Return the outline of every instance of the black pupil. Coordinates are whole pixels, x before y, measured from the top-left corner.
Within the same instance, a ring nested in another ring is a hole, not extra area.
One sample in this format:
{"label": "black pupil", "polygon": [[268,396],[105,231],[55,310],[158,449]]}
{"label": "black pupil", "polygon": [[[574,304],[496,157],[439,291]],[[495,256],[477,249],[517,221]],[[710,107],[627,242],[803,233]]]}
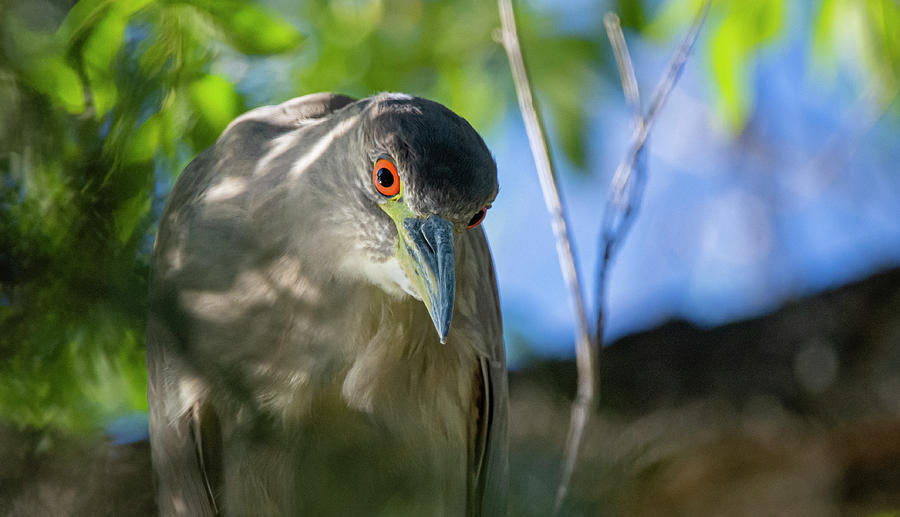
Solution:
{"label": "black pupil", "polygon": [[483,216],[485,212],[483,208],[482,210],[478,211],[471,219],[468,224],[468,226],[471,226],[476,224],[480,221]]}
{"label": "black pupil", "polygon": [[393,174],[386,168],[380,168],[377,174],[378,183],[384,188],[388,188],[392,186],[394,182]]}

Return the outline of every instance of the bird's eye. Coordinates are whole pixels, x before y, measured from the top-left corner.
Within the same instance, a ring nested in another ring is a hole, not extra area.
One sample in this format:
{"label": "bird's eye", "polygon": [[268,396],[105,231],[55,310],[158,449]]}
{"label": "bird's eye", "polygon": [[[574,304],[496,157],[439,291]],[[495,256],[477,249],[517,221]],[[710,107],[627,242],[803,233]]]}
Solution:
{"label": "bird's eye", "polygon": [[391,197],[397,195],[400,191],[400,179],[395,165],[389,159],[381,158],[376,161],[373,171],[373,181],[378,192],[387,197]]}
{"label": "bird's eye", "polygon": [[486,213],[486,208],[482,208],[482,209],[475,213],[470,220],[467,225],[467,229],[473,228],[477,226],[482,222],[485,217]]}

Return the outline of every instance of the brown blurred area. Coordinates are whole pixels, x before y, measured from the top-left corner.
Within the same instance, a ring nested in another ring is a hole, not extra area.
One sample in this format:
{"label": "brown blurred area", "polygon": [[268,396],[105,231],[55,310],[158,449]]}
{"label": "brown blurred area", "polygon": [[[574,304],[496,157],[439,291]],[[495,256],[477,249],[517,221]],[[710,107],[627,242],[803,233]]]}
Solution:
{"label": "brown blurred area", "polygon": [[[850,516],[893,515],[900,510],[900,268],[790,304],[769,315],[706,330],[681,322],[671,322],[653,330],[624,338],[604,350],[601,359],[601,410],[587,432],[586,446],[575,477],[570,515],[681,516]],[[568,394],[574,393],[575,368],[572,362],[548,362],[511,374],[514,489],[511,515],[549,515],[549,479],[538,476],[558,461],[568,424]]]}
{"label": "brown blurred area", "polygon": [[67,434],[38,434],[4,426],[0,431],[0,494],[0,515],[21,517],[104,516],[147,516],[156,514],[153,496],[149,443],[145,441],[124,445],[116,445],[101,439],[77,438]]}
{"label": "brown blurred area", "polygon": [[[683,322],[671,322],[656,329],[621,339],[604,350],[601,360],[601,407],[590,428],[565,515],[688,516],[852,516],[893,515],[900,510],[900,268],[787,305],[767,316],[705,330]],[[152,515],[154,511],[147,442],[116,446],[102,440],[35,434],[8,427],[0,430],[0,514],[14,516],[55,515]],[[571,361],[543,361],[511,374],[511,482],[510,515],[549,515],[567,425],[569,402],[575,386],[575,367]]]}

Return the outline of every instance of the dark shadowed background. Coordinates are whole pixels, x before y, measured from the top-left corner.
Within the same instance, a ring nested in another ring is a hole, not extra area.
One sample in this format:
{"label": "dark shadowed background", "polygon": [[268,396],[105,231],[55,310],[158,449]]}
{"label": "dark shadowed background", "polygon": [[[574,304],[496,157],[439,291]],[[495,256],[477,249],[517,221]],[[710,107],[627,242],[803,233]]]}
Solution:
{"label": "dark shadowed background", "polygon": [[[646,192],[631,234],[612,266],[606,305],[609,317],[601,366],[601,410],[592,423],[567,512],[574,515],[900,515],[900,130],[900,4],[895,0],[715,0],[693,55],[649,139]],[[0,515],[135,515],[153,512],[146,434],[144,335],[148,258],[167,193],[184,166],[244,110],[322,90],[364,96],[381,91],[401,91],[438,100],[465,117],[483,134],[498,163],[501,191],[485,222],[497,269],[512,377],[512,515],[546,515],[556,481],[574,385],[572,317],[503,49],[494,39],[499,20],[495,3],[482,1],[349,0],[321,1],[6,0],[0,3]],[[522,46],[550,133],[586,290],[592,292],[599,225],[609,181],[628,144],[631,126],[602,22],[607,10],[620,14],[643,96],[646,100],[700,3],[696,0],[529,1],[516,4]]]}

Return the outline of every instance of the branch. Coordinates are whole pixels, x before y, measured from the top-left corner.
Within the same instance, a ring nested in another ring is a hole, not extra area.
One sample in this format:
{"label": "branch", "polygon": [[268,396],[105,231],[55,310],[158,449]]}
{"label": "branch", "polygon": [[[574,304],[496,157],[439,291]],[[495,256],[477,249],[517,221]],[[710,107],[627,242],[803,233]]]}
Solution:
{"label": "branch", "polygon": [[631,59],[621,27],[619,18],[614,12],[608,12],[604,17],[604,23],[613,51],[627,104],[632,113],[636,130],[643,120],[643,116],[638,87]]}
{"label": "branch", "polygon": [[670,61],[667,71],[655,89],[651,103],[646,116],[641,114],[640,99],[630,58],[619,23],[618,17],[612,13],[606,15],[604,19],[617,62],[626,100],[632,111],[634,123],[634,135],[628,152],[618,167],[612,180],[602,222],[596,289],[597,308],[596,331],[596,341],[601,345],[605,322],[604,302],[607,276],[613,256],[626,237],[640,205],[646,176],[643,159],[646,142],[655,120],[677,81],[704,21],[710,5],[710,0],[706,0],[700,8],[690,28]]}
{"label": "branch", "polygon": [[595,347],[591,340],[576,265],[572,251],[571,240],[568,234],[566,217],[550,159],[545,130],[536,107],[518,39],[511,0],[498,0],[502,27],[501,32],[502,42],[509,60],[519,104],[538,174],[546,206],[551,218],[559,260],[573,310],[576,316],[575,340],[576,344],[576,362],[578,374],[578,387],[575,401],[572,407],[569,430],[564,453],[562,478],[556,494],[555,513],[559,510],[568,490],[568,486],[574,469],[596,389]]}
{"label": "branch", "polygon": [[596,281],[597,316],[595,325],[598,348],[602,348],[603,333],[605,328],[605,315],[604,304],[606,289],[606,282],[612,259],[617,249],[627,236],[641,202],[646,175],[643,151],[650,131],[660,110],[665,103],[681,72],[709,10],[710,0],[706,0],[695,17],[690,29],[671,59],[667,71],[655,90],[651,104],[646,116],[641,115],[640,99],[630,57],[617,16],[612,13],[607,14],[604,19],[609,39],[613,48],[627,104],[631,107],[635,131],[629,151],[618,167],[611,183],[601,229],[600,249]]}
{"label": "branch", "polygon": [[[645,177],[644,162],[637,157],[637,171],[635,183],[629,183],[631,168],[627,170],[628,176],[620,183],[624,186],[631,184],[632,201],[624,207],[617,201],[624,196],[624,192],[618,192],[611,186],[601,225],[601,235],[596,274],[596,298],[597,308],[595,326],[595,339],[598,344],[598,350],[602,349],[603,335],[605,328],[605,303],[606,283],[611,262],[617,243],[626,236],[635,212],[632,208],[638,204],[643,191],[643,181]],[[646,124],[642,109],[639,91],[631,59],[620,23],[619,17],[612,11],[604,15],[604,23],[616,62],[626,102],[631,112],[635,139]],[[612,184],[617,184],[615,175]],[[641,153],[642,146],[637,153]]]}
{"label": "branch", "polygon": [[638,126],[629,151],[617,169],[612,181],[610,196],[610,201],[617,206],[624,206],[626,188],[639,155],[643,149],[650,131],[661,108],[668,98],[674,85],[682,72],[684,64],[691,50],[708,11],[710,4],[710,0],[706,0],[698,12],[688,32],[671,59],[666,73],[655,89],[651,103],[646,115]]}

